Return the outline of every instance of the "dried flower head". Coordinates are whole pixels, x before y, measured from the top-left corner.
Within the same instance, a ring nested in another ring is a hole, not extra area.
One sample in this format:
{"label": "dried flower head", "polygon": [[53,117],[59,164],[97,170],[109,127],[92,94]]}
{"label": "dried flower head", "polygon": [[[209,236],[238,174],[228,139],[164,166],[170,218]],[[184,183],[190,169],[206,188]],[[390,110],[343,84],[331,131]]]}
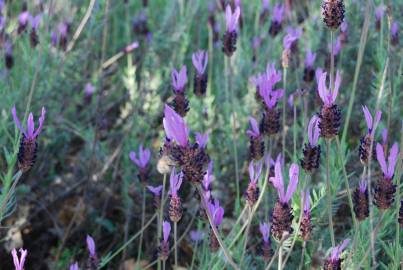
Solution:
{"label": "dried flower head", "polygon": [[322,4],[322,10],[323,20],[327,27],[333,30],[337,29],[343,21],[344,19],[344,14],[345,12],[343,0],[324,0]]}
{"label": "dried flower head", "polygon": [[19,250],[20,254],[20,258],[18,257],[17,250],[15,249],[13,249],[11,253],[12,253],[13,261],[15,268],[15,270],[24,270],[24,266],[25,262],[28,252],[28,251],[21,248]]}

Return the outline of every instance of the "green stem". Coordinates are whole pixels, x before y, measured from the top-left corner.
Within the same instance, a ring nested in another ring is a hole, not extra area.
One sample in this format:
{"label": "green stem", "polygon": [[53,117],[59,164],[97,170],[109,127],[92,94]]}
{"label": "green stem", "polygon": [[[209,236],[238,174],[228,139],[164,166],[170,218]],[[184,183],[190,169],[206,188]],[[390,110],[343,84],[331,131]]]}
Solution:
{"label": "green stem", "polygon": [[282,270],[282,258],[283,252],[282,243],[279,248],[279,252],[278,263],[278,270]]}
{"label": "green stem", "polygon": [[248,207],[249,210],[248,211],[249,214],[248,217],[247,225],[245,233],[245,238],[242,253],[240,261],[240,266],[242,270],[242,265],[244,256],[245,254],[248,241],[248,237],[250,228],[252,221],[252,211],[251,207]]}
{"label": "green stem", "polygon": [[282,117],[282,158],[285,159],[285,147],[286,133],[285,128],[286,130],[286,89],[287,83],[286,85],[287,79],[287,69],[285,66],[283,69],[283,87],[284,91],[283,98]]}
{"label": "green stem", "polygon": [[[143,184],[142,203],[142,209],[141,224],[141,228],[143,228],[145,220],[145,214],[146,196],[146,188]],[[140,261],[142,250],[143,232],[143,230],[142,230],[140,235],[138,248],[137,263],[137,267]]]}
{"label": "green stem", "polygon": [[332,31],[330,32],[331,40],[331,53],[330,58],[331,56],[330,73],[330,84],[331,92],[335,91],[334,90],[334,67],[335,63],[334,58],[334,31]]}
{"label": "green stem", "polygon": [[[163,214],[164,204],[165,200],[164,197],[165,193],[165,189],[167,174],[164,174],[163,179],[163,185],[162,189],[161,202],[159,216],[159,223],[157,229],[157,242],[158,240],[158,239],[162,239],[162,232]],[[161,268],[161,261],[159,260],[157,265],[157,269],[160,270]]]}
{"label": "green stem", "polygon": [[333,247],[335,247],[335,243],[334,230],[332,216],[332,196],[331,192],[330,175],[330,142],[327,138],[326,143],[326,173],[327,195],[328,202],[327,203],[329,222],[329,229],[331,238],[332,246]]}
{"label": "green stem", "polygon": [[178,264],[177,247],[177,222],[174,222],[174,250],[175,266],[175,270],[179,269],[178,268]]}
{"label": "green stem", "polygon": [[298,269],[301,269],[299,270],[303,269],[304,257],[306,249],[306,241],[303,242],[303,246],[302,248],[300,261]]}

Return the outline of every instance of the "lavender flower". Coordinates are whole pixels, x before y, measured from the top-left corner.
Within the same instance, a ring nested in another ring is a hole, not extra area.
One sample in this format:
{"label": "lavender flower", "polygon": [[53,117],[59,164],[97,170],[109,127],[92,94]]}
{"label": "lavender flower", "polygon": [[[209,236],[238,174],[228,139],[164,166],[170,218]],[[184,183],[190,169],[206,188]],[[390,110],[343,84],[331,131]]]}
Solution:
{"label": "lavender flower", "polygon": [[94,239],[89,235],[87,235],[86,238],[87,245],[90,255],[90,257],[96,257],[96,249]]}
{"label": "lavender flower", "polygon": [[184,91],[184,87],[187,82],[187,70],[186,66],[182,66],[182,67],[179,72],[175,69],[174,68],[171,75],[172,77],[172,84],[175,93],[180,93]]}
{"label": "lavender flower", "polygon": [[340,73],[341,72],[337,71],[333,92],[330,87],[328,88],[327,89],[326,84],[327,72],[323,72],[320,77],[319,81],[318,90],[319,95],[323,102],[325,106],[330,107],[334,104],[335,101],[338,94],[341,82],[341,78]]}
{"label": "lavender flower", "polygon": [[72,264],[71,264],[69,269],[72,270],[79,270],[78,263],[76,262]]}
{"label": "lavender flower", "polygon": [[273,109],[276,105],[278,100],[280,100],[284,94],[284,89],[272,90],[266,86],[268,85],[264,83],[260,85],[261,96],[263,97],[265,104],[268,107],[266,108]]}
{"label": "lavender flower", "polygon": [[359,182],[359,187],[354,191],[353,196],[353,207],[356,217],[359,221],[362,221],[366,219],[369,215],[369,204],[368,197],[367,182],[365,178]]}
{"label": "lavender flower", "polygon": [[330,257],[325,261],[324,266],[324,270],[341,269],[341,260],[340,256],[343,251],[348,245],[350,241],[350,239],[346,239],[341,244],[337,246],[332,249]]}
{"label": "lavender flower", "polygon": [[261,8],[264,10],[269,10],[269,3],[270,5],[269,0],[262,0]]}
{"label": "lavender flower", "polygon": [[398,158],[399,151],[397,142],[396,144],[395,142],[390,150],[390,151],[388,159],[388,165],[385,158],[384,150],[381,144],[378,143],[376,147],[376,151],[377,159],[381,167],[384,177],[389,180],[392,180],[394,173],[395,168]]}
{"label": "lavender flower", "polygon": [[317,115],[314,115],[311,119],[308,125],[308,140],[311,146],[317,146],[320,133],[319,126],[319,119]]}
{"label": "lavender flower", "polygon": [[398,24],[396,21],[392,23],[391,28],[391,43],[393,46],[397,46],[399,42],[398,31]]}
{"label": "lavender flower", "polygon": [[201,184],[203,189],[203,195],[206,202],[209,202],[211,199],[211,188],[210,186],[213,181],[214,181],[213,168],[213,161],[210,161],[208,167],[208,168],[203,178],[203,180]]}
{"label": "lavender flower", "polygon": [[310,201],[310,193],[308,188],[306,191],[302,191],[301,194],[301,204],[303,207],[303,214],[300,227],[300,231],[301,235],[304,240],[305,241],[309,240],[312,230],[311,218]]}
{"label": "lavender flower", "polygon": [[163,188],[163,185],[162,185],[155,187],[151,186],[147,186],[147,188],[152,194],[153,192],[154,203],[154,207],[157,209],[159,209],[161,205],[161,192]]}
{"label": "lavender flower", "polygon": [[183,212],[182,203],[181,204],[181,199],[178,194],[179,189],[182,183],[183,175],[183,173],[176,174],[175,169],[174,167],[171,172],[170,179],[170,189],[169,193],[171,197],[170,198],[169,212],[169,216],[172,222],[179,222],[182,216]]}
{"label": "lavender flower", "polygon": [[13,52],[13,47],[12,43],[8,40],[7,40],[4,45],[5,53],[5,58],[4,56],[5,64],[6,68],[9,70],[13,67],[14,63]]}
{"label": "lavender flower", "polygon": [[42,130],[43,124],[45,117],[46,111],[44,107],[42,107],[42,111],[39,120],[39,126],[35,131],[35,125],[33,116],[32,111],[29,115],[27,121],[27,130],[24,129],[17,115],[15,105],[12,109],[12,114],[14,121],[16,125],[23,135],[21,138],[21,141],[18,156],[18,164],[20,169],[24,172],[28,171],[32,167],[35,162],[37,149],[37,144],[36,139]]}
{"label": "lavender flower", "polygon": [[131,52],[137,48],[139,47],[139,43],[136,41],[133,42],[126,46],[123,50],[123,52],[127,54]]}
{"label": "lavender flower", "polygon": [[28,251],[21,248],[20,247],[19,251],[21,255],[20,258],[18,257],[17,250],[15,249],[13,249],[11,253],[12,253],[13,260],[15,268],[15,270],[24,270],[24,266],[25,262],[28,252]]}
{"label": "lavender flower", "polygon": [[316,53],[312,53],[312,52],[309,48],[306,53],[306,55],[304,63],[306,68],[311,68],[311,69],[313,68],[313,64],[316,58]]}
{"label": "lavender flower", "polygon": [[147,166],[149,162],[151,155],[151,153],[149,149],[144,149],[142,145],[139,146],[138,155],[138,159],[135,152],[131,151],[129,154],[130,159],[141,169],[145,169]]}
{"label": "lavender flower", "polygon": [[368,128],[368,134],[373,135],[379,123],[381,118],[382,112],[378,110],[375,115],[375,120],[374,122],[372,116],[367,107],[368,106],[362,106],[362,109],[364,113],[365,118]]}
{"label": "lavender flower", "polygon": [[267,223],[260,223],[259,228],[261,235],[262,233],[262,238],[264,243],[268,243],[269,241],[271,225]]}
{"label": "lavender flower", "polygon": [[200,132],[195,132],[195,136],[196,140],[197,143],[200,148],[205,148],[207,144],[209,136],[209,132],[207,132],[203,134],[199,133]]}
{"label": "lavender flower", "polygon": [[256,138],[260,136],[260,131],[258,125],[258,124],[255,118],[251,117],[249,117],[249,120],[251,128],[246,131],[247,135],[252,138]]}
{"label": "lavender flower", "polygon": [[373,140],[373,136],[381,118],[381,111],[377,111],[375,116],[375,120],[374,122],[371,114],[366,106],[362,106],[362,110],[363,110],[366,122],[368,127],[368,131],[366,135],[360,139],[359,153],[359,157],[361,162],[363,165],[367,165],[369,161],[370,153],[371,149],[371,145]]}
{"label": "lavender flower", "polygon": [[318,116],[314,115],[311,119],[308,125],[308,143],[304,144],[303,154],[303,158],[300,160],[301,166],[305,171],[307,173],[312,173],[315,169],[319,168],[320,162],[320,157],[321,151],[320,146],[318,143],[320,132],[319,124],[320,120]]}
{"label": "lavender flower", "polygon": [[300,28],[296,28],[288,27],[287,30],[287,35],[284,37],[283,42],[284,49],[292,49],[293,45],[294,47],[297,41],[298,41],[302,34],[302,29]]}
{"label": "lavender flower", "polygon": [[271,259],[274,254],[274,252],[271,246],[270,235],[271,228],[271,224],[265,223],[260,223],[259,228],[260,232],[262,235],[262,241],[263,239],[262,248],[262,253],[264,261],[267,262]]}
{"label": "lavender flower", "polygon": [[253,207],[256,202],[257,202],[259,195],[259,188],[257,185],[257,183],[261,174],[262,170],[262,164],[264,164],[260,161],[257,162],[251,161],[249,165],[249,173],[250,181],[247,189],[245,193],[245,196],[248,203],[250,207]]}
{"label": "lavender flower", "polygon": [[169,194],[172,196],[178,196],[178,190],[179,190],[182,183],[183,174],[182,173],[176,174],[175,169],[174,167],[171,172],[170,179],[170,189]]}
{"label": "lavender flower", "polygon": [[284,183],[281,168],[281,164],[280,162],[276,162],[275,167],[275,176],[271,178],[270,179],[270,180],[274,186],[278,193],[279,199],[279,201],[283,204],[288,204],[289,201],[293,195],[295,191],[298,184],[298,181],[299,169],[298,165],[294,163],[290,166],[289,173],[289,180],[290,178],[289,184],[287,188],[287,191],[285,193],[284,187]]}
{"label": "lavender flower", "polygon": [[223,218],[224,214],[224,210],[223,207],[220,206],[220,203],[218,199],[216,199],[215,198],[214,203],[208,203],[209,212],[210,212],[212,218],[213,224],[217,227],[219,227],[221,225]]}
{"label": "lavender flower", "polygon": [[197,242],[201,241],[204,237],[204,233],[201,231],[196,230],[192,230],[191,232],[190,230],[190,236],[191,240],[197,243]]}
{"label": "lavender flower", "polygon": [[159,251],[159,255],[162,261],[163,260],[167,260],[169,255],[169,235],[171,230],[171,226],[169,222],[168,221],[164,221],[163,224],[163,238],[160,244]]}
{"label": "lavender flower", "polygon": [[202,50],[192,54],[192,62],[195,68],[199,75],[200,77],[205,71],[207,66],[208,60],[208,55],[206,51],[202,51]]}
{"label": "lavender flower", "polygon": [[377,21],[380,21],[382,18],[384,14],[386,7],[384,5],[380,5],[376,7],[375,12],[375,16]]}
{"label": "lavender flower", "polygon": [[19,24],[18,29],[17,31],[19,35],[21,33],[25,30],[31,16],[29,12],[27,11],[22,11],[18,16],[18,22]]}
{"label": "lavender flower", "polygon": [[174,141],[179,145],[185,148],[188,144],[189,135],[189,131],[187,126],[183,118],[179,115],[171,108],[167,105],[165,105],[164,110],[164,116],[163,123],[165,131],[167,138]]}
{"label": "lavender flower", "polygon": [[284,13],[284,6],[281,4],[276,4],[273,9],[273,14],[272,21],[278,24],[281,24],[283,19]]}
{"label": "lavender flower", "polygon": [[231,7],[232,6],[228,5],[226,7],[225,22],[226,20],[226,30],[227,32],[231,32],[236,31],[236,29],[240,15],[240,10],[239,6],[236,7],[234,12],[232,12]]}

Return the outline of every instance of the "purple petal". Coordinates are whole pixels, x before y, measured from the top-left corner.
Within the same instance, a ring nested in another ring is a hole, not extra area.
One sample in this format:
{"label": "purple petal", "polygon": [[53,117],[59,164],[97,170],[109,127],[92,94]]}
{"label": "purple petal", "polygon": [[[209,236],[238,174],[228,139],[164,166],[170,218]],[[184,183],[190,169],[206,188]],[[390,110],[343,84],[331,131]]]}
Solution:
{"label": "purple petal", "polygon": [[34,138],[34,129],[35,125],[32,112],[31,112],[28,117],[27,122],[27,133],[29,138]]}
{"label": "purple petal", "polygon": [[163,224],[163,241],[166,242],[168,241],[170,232],[171,230],[171,226],[169,222],[168,221],[164,221]]}
{"label": "purple petal", "polygon": [[388,132],[387,128],[384,128],[382,132],[382,141],[384,145],[386,145],[388,140]]}
{"label": "purple petal", "polygon": [[339,70],[337,70],[336,75],[335,83],[334,85],[334,89],[332,95],[332,99],[331,103],[334,103],[336,100],[339,90],[341,83],[341,76]]}
{"label": "purple petal", "polygon": [[350,241],[350,239],[345,239],[339,247],[338,250],[339,255],[343,252],[348,245]]}
{"label": "purple petal", "polygon": [[398,26],[397,22],[393,22],[391,28],[391,34],[392,36],[396,36],[398,32]]}
{"label": "purple petal", "polygon": [[278,23],[280,23],[282,22],[284,9],[283,5],[279,4],[276,4],[273,9],[273,16],[272,20]]}
{"label": "purple petal", "polygon": [[381,5],[379,5],[375,10],[375,16],[377,20],[381,20],[383,16],[385,8],[385,6]]}
{"label": "purple petal", "polygon": [[378,162],[380,165],[384,175],[387,175],[388,173],[388,166],[387,168],[385,157],[383,148],[381,144],[377,143],[376,148],[376,153]]}
{"label": "purple petal", "polygon": [[359,189],[361,193],[364,193],[366,191],[367,187],[367,183],[365,178],[359,182]]}
{"label": "purple petal", "polygon": [[288,202],[292,197],[297,187],[298,183],[299,168],[297,164],[293,163],[290,168],[289,171],[289,178],[290,180],[287,188],[287,192],[285,198],[285,202]]}
{"label": "purple petal", "polygon": [[308,140],[311,146],[315,146],[318,144],[319,132],[319,119],[317,115],[315,114],[311,119],[308,125]]}
{"label": "purple petal", "polygon": [[271,182],[272,180],[273,185],[276,189],[278,193],[280,201],[284,202],[285,198],[284,191],[284,186],[282,173],[281,169],[281,165],[279,161],[276,161],[274,169],[275,169],[275,177],[270,178]]}
{"label": "purple petal", "polygon": [[264,10],[268,10],[269,8],[269,0],[262,0],[262,9]]}
{"label": "purple petal", "polygon": [[198,133],[200,132],[195,132],[196,141],[200,148],[205,148],[207,144],[209,136],[209,132],[207,132],[204,134]]}
{"label": "purple petal", "polygon": [[305,192],[302,192],[303,196],[302,194],[302,199],[303,211],[305,212],[309,212],[310,210],[310,193],[308,188]]}
{"label": "purple petal", "polygon": [[375,115],[375,119],[374,121],[372,133],[375,133],[375,131],[377,127],[378,126],[381,119],[382,113],[380,110],[378,110]]}
{"label": "purple petal", "polygon": [[327,72],[323,72],[320,76],[318,86],[318,92],[320,97],[325,105],[329,105],[328,102],[329,104],[327,97],[327,91],[326,84]]}
{"label": "purple petal", "polygon": [[260,223],[259,228],[260,231],[262,235],[263,240],[266,244],[269,240],[270,232],[270,228],[271,226],[266,223]]}
{"label": "purple petal", "polygon": [[96,255],[95,244],[94,240],[91,236],[87,235],[86,239],[87,245],[90,255],[90,257],[95,257]]}
{"label": "purple petal", "polygon": [[188,143],[188,136],[189,138],[188,132],[189,134],[188,128],[182,117],[179,115],[171,108],[167,105],[165,105],[164,112],[164,116],[163,123],[166,134],[167,137],[175,141],[180,145],[184,147],[186,147]]}
{"label": "purple petal", "polygon": [[16,249],[14,248],[11,253],[12,253],[13,260],[15,268],[17,270],[21,269],[20,266],[18,255]]}
{"label": "purple petal", "polygon": [[36,137],[39,135],[43,127],[43,123],[45,118],[46,111],[44,107],[42,107],[40,119],[39,117],[39,125],[37,129],[34,133],[33,136]]}
{"label": "purple petal", "polygon": [[161,193],[161,191],[163,187],[163,185],[162,185],[155,187],[151,186],[147,186],[148,190],[154,194],[154,196],[159,196]]}
{"label": "purple petal", "polygon": [[319,85],[319,82],[321,77],[323,73],[323,70],[321,68],[317,68],[315,71],[315,76],[317,84]]}
{"label": "purple petal", "polygon": [[386,175],[390,178],[392,178],[394,174],[395,167],[397,160],[398,155],[399,153],[398,144],[396,143],[395,142],[390,150],[390,151],[388,159],[389,166],[388,167],[388,175]]}
{"label": "purple petal", "polygon": [[365,118],[368,128],[368,130],[372,130],[373,124],[373,119],[367,107],[368,106],[362,106],[362,109],[364,113]]}
{"label": "purple petal", "polygon": [[141,168],[141,162],[137,159],[136,154],[136,153],[132,151],[129,153],[129,158],[139,167]]}
{"label": "purple petal", "polygon": [[79,270],[78,264],[76,261],[75,263],[70,265],[70,270]]}
{"label": "purple petal", "polygon": [[190,237],[193,241],[197,242],[203,239],[204,237],[204,233],[201,231],[193,230],[191,231],[190,232]]}
{"label": "purple petal", "polygon": [[306,67],[311,68],[312,68],[314,62],[316,58],[316,53],[311,53],[313,52],[309,49],[308,48],[306,55],[306,57],[304,63]]}
{"label": "purple petal", "polygon": [[11,110],[13,119],[17,127],[20,131],[22,133],[26,136],[24,137],[28,137],[28,135],[25,130],[21,124],[21,123],[17,115],[15,105],[14,105]]}
{"label": "purple petal", "polygon": [[251,117],[249,117],[250,126],[251,126],[253,132],[255,137],[259,136],[260,135],[260,131],[258,125],[258,124],[255,118]]}

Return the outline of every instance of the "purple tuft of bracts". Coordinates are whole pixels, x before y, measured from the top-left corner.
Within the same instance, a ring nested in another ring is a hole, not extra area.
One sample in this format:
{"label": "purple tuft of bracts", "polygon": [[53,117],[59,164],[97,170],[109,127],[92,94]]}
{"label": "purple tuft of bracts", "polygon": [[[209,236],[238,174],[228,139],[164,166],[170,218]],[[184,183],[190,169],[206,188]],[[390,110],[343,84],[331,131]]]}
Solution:
{"label": "purple tuft of bracts", "polygon": [[24,266],[25,262],[28,252],[28,251],[21,248],[19,250],[20,254],[20,258],[18,257],[17,250],[15,249],[13,249],[11,253],[12,253],[13,261],[15,268],[15,270],[24,270]]}

